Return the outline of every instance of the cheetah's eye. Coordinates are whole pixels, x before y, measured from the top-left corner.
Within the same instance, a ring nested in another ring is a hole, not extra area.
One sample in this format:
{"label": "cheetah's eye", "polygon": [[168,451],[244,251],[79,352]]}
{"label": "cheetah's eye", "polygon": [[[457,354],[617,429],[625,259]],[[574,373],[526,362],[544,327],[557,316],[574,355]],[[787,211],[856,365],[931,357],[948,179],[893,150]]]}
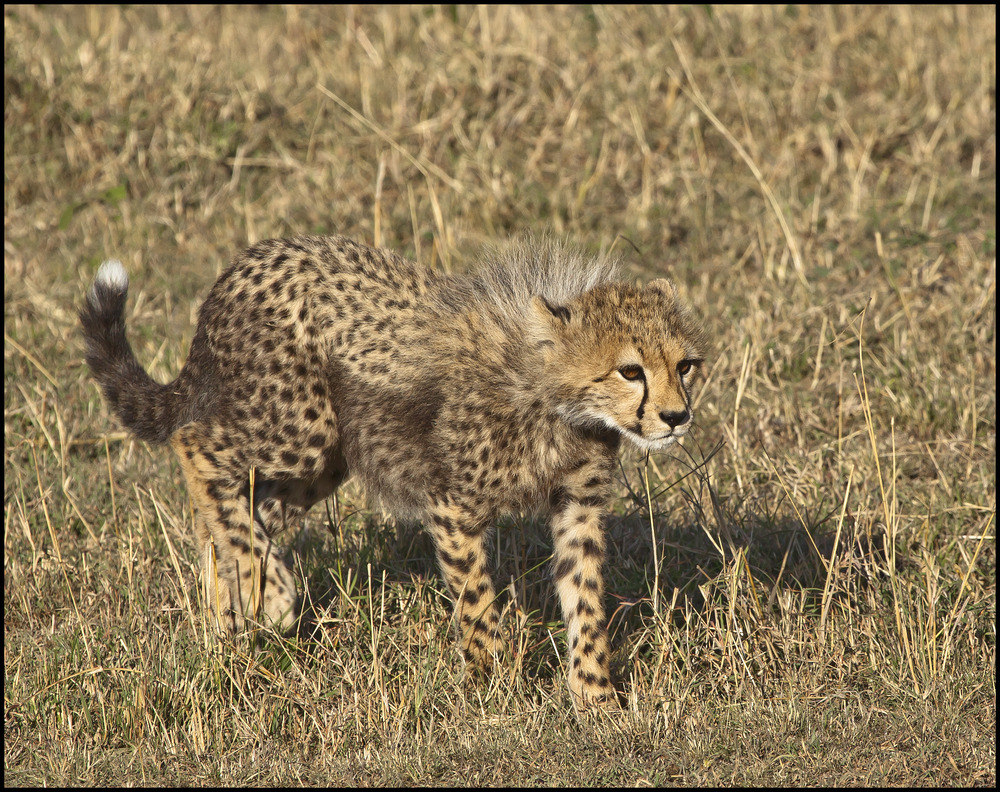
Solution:
{"label": "cheetah's eye", "polygon": [[618,373],[626,380],[631,381],[636,381],[644,378],[644,372],[641,366],[632,364],[623,366],[618,369]]}
{"label": "cheetah's eye", "polygon": [[691,359],[687,359],[681,361],[677,366],[677,372],[682,378],[688,376],[691,372],[700,362],[699,360]]}

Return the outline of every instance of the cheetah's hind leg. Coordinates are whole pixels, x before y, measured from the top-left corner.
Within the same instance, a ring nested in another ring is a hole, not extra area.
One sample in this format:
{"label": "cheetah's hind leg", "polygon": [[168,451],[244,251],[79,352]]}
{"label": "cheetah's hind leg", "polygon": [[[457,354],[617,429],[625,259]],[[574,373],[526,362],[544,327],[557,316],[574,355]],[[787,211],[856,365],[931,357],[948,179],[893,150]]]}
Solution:
{"label": "cheetah's hind leg", "polygon": [[[330,453],[327,458],[327,466],[318,476],[301,479],[256,479],[251,494],[255,519],[264,529],[272,541],[287,531],[301,527],[304,515],[315,503],[330,496],[347,476],[346,465],[338,453]],[[314,635],[318,616],[326,597],[322,595],[315,601],[301,571],[297,577],[302,583],[298,600],[297,634],[300,638]],[[289,560],[298,554],[288,550]],[[296,542],[296,551],[301,549]]]}
{"label": "cheetah's hind leg", "polygon": [[178,430],[170,440],[180,459],[196,511],[195,526],[203,556],[202,573],[206,582],[206,594],[215,625],[222,632],[242,632],[248,617],[286,632],[295,626],[299,612],[298,589],[295,576],[283,552],[274,541],[268,529],[276,532],[276,519],[285,518],[275,500],[265,495],[253,508],[255,519],[251,520],[249,483],[236,473],[238,467],[222,453],[209,451],[205,427],[193,422]]}

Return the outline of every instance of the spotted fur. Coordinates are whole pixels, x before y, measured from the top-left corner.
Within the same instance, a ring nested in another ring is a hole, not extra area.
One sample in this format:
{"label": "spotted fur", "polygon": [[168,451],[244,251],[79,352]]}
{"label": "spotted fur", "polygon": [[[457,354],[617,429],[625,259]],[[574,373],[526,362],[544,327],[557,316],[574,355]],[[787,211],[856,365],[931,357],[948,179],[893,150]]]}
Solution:
{"label": "spotted fur", "polygon": [[498,614],[484,540],[499,515],[544,504],[551,511],[554,580],[568,628],[570,690],[577,705],[613,699],[603,603],[604,515],[611,494],[613,469],[621,437],[645,449],[664,449],[684,436],[692,422],[691,386],[703,356],[702,334],[670,283],[661,279],[642,287],[619,281],[613,260],[585,257],[553,242],[522,242],[491,250],[471,275],[447,276],[385,251],[333,236],[262,241],[238,256],[219,278],[203,304],[188,359],[178,377],[166,386],[155,383],[138,363],[125,337],[124,312],[129,279],[117,261],[102,266],[81,312],[89,364],[119,420],[142,440],[171,443],[181,462],[195,506],[211,608],[221,628],[238,631],[248,617],[290,628],[299,616],[298,586],[290,561],[275,542],[283,529],[352,474],[393,511],[422,520],[434,541],[442,573],[454,598],[464,655],[479,668],[489,668],[499,649]]}

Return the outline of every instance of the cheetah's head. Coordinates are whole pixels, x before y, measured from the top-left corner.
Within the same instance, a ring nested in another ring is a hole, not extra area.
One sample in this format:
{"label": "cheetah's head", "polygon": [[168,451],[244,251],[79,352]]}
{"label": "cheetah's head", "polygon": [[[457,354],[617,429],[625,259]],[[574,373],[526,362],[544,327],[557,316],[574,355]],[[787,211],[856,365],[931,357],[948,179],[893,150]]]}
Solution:
{"label": "cheetah's head", "polygon": [[704,359],[702,332],[686,308],[681,304],[674,285],[660,278],[642,288],[618,282],[601,284],[564,305],[554,305],[540,296],[533,299],[532,335],[540,352],[557,414],[576,426],[603,426],[613,429],[640,448],[656,451],[670,446],[686,434],[692,422],[691,390]]}

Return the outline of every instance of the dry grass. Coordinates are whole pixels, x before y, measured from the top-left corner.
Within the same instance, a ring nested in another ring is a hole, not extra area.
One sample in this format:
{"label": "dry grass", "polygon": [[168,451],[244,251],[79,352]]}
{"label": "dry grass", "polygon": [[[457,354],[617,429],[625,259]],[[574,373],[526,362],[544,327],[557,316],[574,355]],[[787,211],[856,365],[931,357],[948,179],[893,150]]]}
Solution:
{"label": "dry grass", "polygon": [[[995,485],[995,10],[986,8],[150,8],[5,8],[5,302],[4,783],[31,784],[995,784],[996,490]],[[622,499],[610,521],[609,593],[616,666],[628,704],[620,718],[576,719],[563,686],[561,630],[545,570],[550,549],[543,525],[522,518],[495,539],[511,643],[503,672],[485,686],[465,684],[427,539],[369,509],[351,486],[299,536],[305,574],[327,613],[315,642],[217,645],[208,640],[200,614],[190,511],[177,467],[165,451],[132,442],[115,427],[85,369],[74,311],[100,259],[118,255],[133,276],[129,321],[138,355],[161,381],[175,375],[185,356],[200,299],[232,254],[252,240],[301,232],[340,232],[455,269],[483,242],[520,229],[552,230],[594,250],[614,243],[640,278],[669,273],[704,318],[716,346],[693,432],[678,458],[622,459]]]}

